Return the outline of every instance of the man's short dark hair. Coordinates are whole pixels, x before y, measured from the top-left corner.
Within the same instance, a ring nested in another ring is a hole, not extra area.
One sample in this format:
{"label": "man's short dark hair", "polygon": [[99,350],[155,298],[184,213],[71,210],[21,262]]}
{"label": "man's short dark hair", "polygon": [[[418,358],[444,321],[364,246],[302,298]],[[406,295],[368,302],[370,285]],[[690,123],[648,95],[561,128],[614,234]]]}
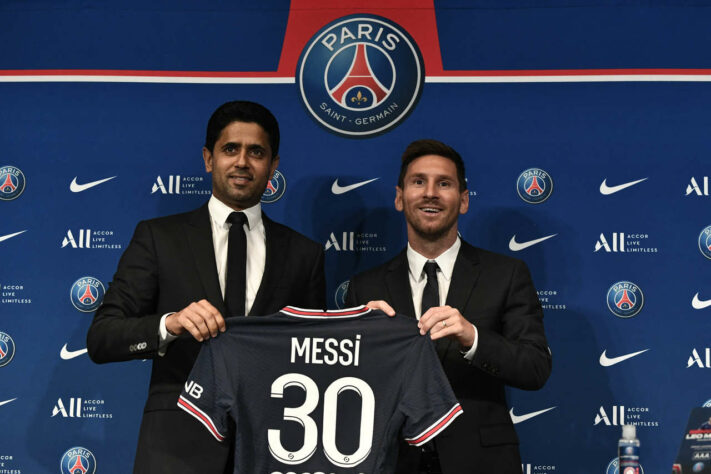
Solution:
{"label": "man's short dark hair", "polygon": [[233,122],[255,123],[261,126],[267,134],[272,153],[272,158],[278,155],[280,136],[278,123],[276,119],[268,109],[261,105],[253,102],[245,101],[232,101],[224,104],[217,108],[208,121],[205,143],[205,147],[212,152],[215,144],[224,128]]}
{"label": "man's short dark hair", "polygon": [[422,139],[410,143],[405,150],[402,156],[400,174],[398,180],[398,186],[402,189],[404,184],[404,180],[409,164],[417,158],[428,155],[437,155],[449,159],[455,164],[460,193],[467,190],[467,183],[465,179],[465,167],[462,159],[458,152],[451,147],[439,141],[431,139]]}

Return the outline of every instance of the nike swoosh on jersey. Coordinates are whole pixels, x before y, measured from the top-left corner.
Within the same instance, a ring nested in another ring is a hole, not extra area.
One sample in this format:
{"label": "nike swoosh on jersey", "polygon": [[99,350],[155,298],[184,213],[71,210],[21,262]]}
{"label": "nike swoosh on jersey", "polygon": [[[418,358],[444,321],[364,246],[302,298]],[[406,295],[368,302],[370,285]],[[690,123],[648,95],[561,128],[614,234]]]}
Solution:
{"label": "nike swoosh on jersey", "polygon": [[509,249],[512,251],[518,251],[522,250],[551,238],[558,234],[553,234],[541,238],[525,242],[520,243],[516,242],[516,234],[512,237],[509,243]]}
{"label": "nike swoosh on jersey", "polygon": [[642,182],[649,178],[645,178],[630,182],[629,182],[614,186],[608,186],[605,178],[600,186],[600,193],[604,195],[610,195],[627,188]]}
{"label": "nike swoosh on jersey", "polygon": [[612,358],[608,358],[606,354],[606,350],[604,350],[600,357],[599,361],[600,365],[604,367],[608,367],[616,364],[636,356],[645,352],[650,349],[646,349],[641,351],[640,351],[620,356]]}
{"label": "nike swoosh on jersey", "polygon": [[11,399],[0,402],[0,406],[4,405],[16,400],[18,398],[14,398],[12,399]]}
{"label": "nike swoosh on jersey", "polygon": [[693,298],[692,303],[692,307],[697,310],[706,308],[710,306],[711,306],[711,299],[705,300],[703,300],[699,299],[699,293],[696,293]]}
{"label": "nike swoosh on jersey", "polygon": [[115,178],[116,176],[111,177],[95,181],[83,184],[78,184],[76,181],[77,177],[74,178],[70,184],[70,191],[77,193],[91,188],[101,184]]}
{"label": "nike swoosh on jersey", "polygon": [[25,230],[14,233],[5,235],[4,236],[0,236],[0,242],[7,240],[23,233],[27,231]]}
{"label": "nike swoosh on jersey", "polygon": [[532,418],[540,415],[556,408],[558,408],[554,406],[549,408],[534,412],[518,416],[513,413],[514,407],[511,408],[509,413],[513,423],[516,424],[523,422]]}
{"label": "nike swoosh on jersey", "polygon": [[376,178],[361,182],[346,186],[340,186],[337,179],[333,182],[331,190],[333,194],[337,195],[346,193],[353,190],[370,183],[380,178],[378,177]]}
{"label": "nike swoosh on jersey", "polygon": [[87,352],[86,348],[74,351],[69,351],[67,348],[67,344],[65,344],[62,348],[60,352],[60,357],[64,360],[69,360],[77,357],[82,355]]}

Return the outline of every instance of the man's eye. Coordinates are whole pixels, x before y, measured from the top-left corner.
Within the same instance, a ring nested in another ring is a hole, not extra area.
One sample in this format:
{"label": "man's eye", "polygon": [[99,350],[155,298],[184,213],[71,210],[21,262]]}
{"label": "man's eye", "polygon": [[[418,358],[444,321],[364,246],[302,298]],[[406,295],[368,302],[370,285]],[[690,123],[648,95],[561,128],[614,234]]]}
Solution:
{"label": "man's eye", "polygon": [[236,150],[236,146],[232,145],[228,145],[224,147],[224,151],[227,153],[234,153]]}
{"label": "man's eye", "polygon": [[413,180],[413,184],[417,185],[421,185],[424,184],[424,180],[418,178]]}
{"label": "man's eye", "polygon": [[259,148],[254,148],[256,149],[251,149],[250,152],[251,155],[257,157],[262,157],[265,155],[265,151],[264,150]]}
{"label": "man's eye", "polygon": [[443,181],[441,182],[440,183],[440,187],[447,188],[451,186],[451,182],[447,181]]}

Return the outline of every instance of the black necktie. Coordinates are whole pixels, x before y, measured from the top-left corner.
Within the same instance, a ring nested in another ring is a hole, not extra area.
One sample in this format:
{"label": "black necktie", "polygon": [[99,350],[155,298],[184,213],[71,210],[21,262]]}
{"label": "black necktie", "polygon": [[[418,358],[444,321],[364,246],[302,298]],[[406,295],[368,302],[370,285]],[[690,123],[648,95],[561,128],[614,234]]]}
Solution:
{"label": "black necktie", "polygon": [[225,291],[225,304],[227,312],[227,316],[240,316],[245,314],[246,276],[246,267],[247,249],[245,232],[243,227],[248,221],[246,215],[241,212],[232,212],[228,217],[226,222],[231,224],[228,240],[227,265],[227,269]]}
{"label": "black necktie", "polygon": [[439,287],[437,277],[438,264],[434,261],[428,261],[424,266],[424,271],[427,277],[427,281],[423,293],[421,304],[421,316],[425,314],[426,311],[432,307],[440,306]]}

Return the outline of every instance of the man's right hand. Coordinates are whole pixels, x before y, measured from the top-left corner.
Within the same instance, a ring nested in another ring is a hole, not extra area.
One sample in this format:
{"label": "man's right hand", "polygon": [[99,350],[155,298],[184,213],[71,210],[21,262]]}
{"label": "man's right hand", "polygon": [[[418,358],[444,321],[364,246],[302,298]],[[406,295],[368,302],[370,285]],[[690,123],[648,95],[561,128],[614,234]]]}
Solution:
{"label": "man's right hand", "polygon": [[391,317],[395,316],[396,312],[386,301],[382,300],[376,300],[370,301],[365,305],[369,308],[372,309],[380,310],[386,314]]}
{"label": "man's right hand", "polygon": [[190,304],[190,305],[178,312],[170,315],[165,320],[166,329],[173,335],[180,335],[187,330],[196,340],[201,341],[217,336],[218,332],[224,332],[226,328],[224,319],[218,310],[205,299]]}

